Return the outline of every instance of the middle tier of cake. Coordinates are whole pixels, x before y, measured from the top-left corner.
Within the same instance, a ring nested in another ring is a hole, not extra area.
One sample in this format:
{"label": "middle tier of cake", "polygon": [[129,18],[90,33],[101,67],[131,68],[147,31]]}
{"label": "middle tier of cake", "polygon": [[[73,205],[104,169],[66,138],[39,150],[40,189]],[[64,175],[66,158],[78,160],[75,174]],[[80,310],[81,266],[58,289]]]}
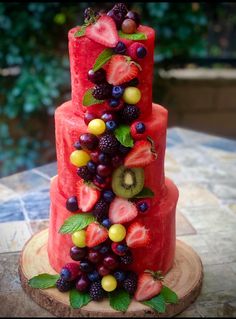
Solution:
{"label": "middle tier of cake", "polygon": [[[70,155],[75,149],[73,144],[79,140],[80,135],[87,132],[87,126],[81,116],[75,115],[71,100],[56,109],[55,116],[56,142],[58,173],[58,188],[60,193],[66,198],[76,195],[76,184],[80,179],[76,172],[76,167],[71,164],[70,159]],[[154,103],[152,106],[153,111],[149,118],[145,120],[145,124],[148,134],[154,142],[158,156],[156,160],[144,168],[145,176],[145,186],[153,190],[155,194],[153,201],[153,205],[157,203],[164,186],[164,160],[166,144],[167,110],[163,107]]]}

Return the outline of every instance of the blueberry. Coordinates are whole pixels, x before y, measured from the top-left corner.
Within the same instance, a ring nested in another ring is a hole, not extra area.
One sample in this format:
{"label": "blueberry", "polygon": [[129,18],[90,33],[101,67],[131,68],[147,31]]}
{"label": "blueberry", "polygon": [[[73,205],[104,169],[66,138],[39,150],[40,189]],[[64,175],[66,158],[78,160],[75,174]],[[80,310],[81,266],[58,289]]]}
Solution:
{"label": "blueberry", "polygon": [[103,193],[103,198],[106,202],[111,203],[115,196],[114,192],[111,190],[105,190]]}
{"label": "blueberry", "polygon": [[117,123],[114,121],[110,121],[106,122],[106,127],[108,131],[114,131],[117,127]]}
{"label": "blueberry", "polygon": [[79,208],[78,207],[77,197],[75,196],[71,196],[73,197],[68,198],[66,202],[66,206],[67,210],[71,211],[69,212],[74,212],[78,211]]}
{"label": "blueberry", "polygon": [[124,92],[124,88],[120,86],[114,86],[112,89],[112,96],[116,99],[120,98],[123,94]]}
{"label": "blueberry", "polygon": [[109,219],[105,219],[102,221],[102,225],[106,228],[109,229],[111,225],[111,223]]}
{"label": "blueberry", "polygon": [[100,253],[104,254],[108,252],[109,250],[109,246],[107,245],[103,245],[99,250]]}
{"label": "blueberry", "polygon": [[119,106],[120,102],[120,100],[118,99],[110,99],[108,103],[110,107],[114,108]]}
{"label": "blueberry", "polygon": [[99,273],[95,270],[90,273],[88,273],[88,277],[90,281],[95,282],[93,281],[98,281],[100,278]]}
{"label": "blueberry", "polygon": [[70,280],[71,274],[70,270],[66,268],[62,268],[60,275],[63,280],[68,281]]}
{"label": "blueberry", "polygon": [[148,204],[146,202],[143,202],[139,203],[138,207],[139,211],[144,212],[149,208]]}
{"label": "blueberry", "polygon": [[115,279],[116,278],[118,282],[120,282],[124,281],[125,277],[125,273],[122,271],[115,271],[114,274]]}
{"label": "blueberry", "polygon": [[95,173],[96,171],[96,165],[93,161],[89,160],[91,161],[88,161],[87,166],[88,170],[92,173]]}
{"label": "blueberry", "polygon": [[79,141],[76,141],[74,144],[74,148],[78,149],[76,150],[81,150],[82,149],[81,145]]}
{"label": "blueberry", "polygon": [[138,58],[143,58],[147,55],[147,51],[145,47],[143,46],[141,46],[137,48],[136,53]]}
{"label": "blueberry", "polygon": [[140,122],[139,122],[135,125],[136,131],[137,133],[141,134],[145,132],[146,128],[144,123]]}
{"label": "blueberry", "polygon": [[89,273],[90,272],[93,270],[93,266],[92,263],[86,260],[81,260],[80,263],[80,269],[81,271]]}
{"label": "blueberry", "polygon": [[113,49],[116,54],[125,54],[127,49],[126,45],[121,41],[119,41],[114,49]]}
{"label": "blueberry", "polygon": [[127,251],[128,249],[127,245],[120,244],[117,246],[117,250],[120,252],[122,252],[122,253]]}
{"label": "blueberry", "polygon": [[98,157],[99,162],[104,165],[110,164],[111,160],[108,154],[102,153],[100,153]]}

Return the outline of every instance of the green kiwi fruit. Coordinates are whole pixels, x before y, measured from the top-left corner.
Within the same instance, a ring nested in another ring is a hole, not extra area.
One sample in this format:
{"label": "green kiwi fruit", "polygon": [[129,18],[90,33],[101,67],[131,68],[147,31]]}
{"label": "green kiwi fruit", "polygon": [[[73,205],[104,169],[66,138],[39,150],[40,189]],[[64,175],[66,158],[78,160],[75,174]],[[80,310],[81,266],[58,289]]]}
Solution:
{"label": "green kiwi fruit", "polygon": [[143,168],[130,168],[123,166],[119,166],[114,172],[112,176],[112,188],[114,193],[118,196],[125,198],[131,198],[137,194],[143,189],[144,183],[144,172]]}

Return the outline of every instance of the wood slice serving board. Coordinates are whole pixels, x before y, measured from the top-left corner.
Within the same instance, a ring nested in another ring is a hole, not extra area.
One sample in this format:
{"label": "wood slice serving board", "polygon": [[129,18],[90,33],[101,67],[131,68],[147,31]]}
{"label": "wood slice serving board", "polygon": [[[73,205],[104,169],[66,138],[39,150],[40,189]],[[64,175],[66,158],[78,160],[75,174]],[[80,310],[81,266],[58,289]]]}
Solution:
{"label": "wood slice serving board", "polygon": [[200,293],[203,277],[203,269],[201,261],[199,257],[193,249],[181,241],[177,240],[176,247],[176,252],[174,264],[172,268],[165,277],[164,284],[176,292],[179,298],[179,303],[175,305],[168,303],[165,314],[160,314],[148,307],[140,303],[133,300],[125,313],[113,310],[109,305],[108,300],[104,300],[100,302],[91,302],[80,309],[71,309],[69,302],[69,293],[61,293],[55,288],[46,289],[44,290],[32,288],[28,285],[28,280],[34,276],[43,273],[57,274],[49,264],[47,250],[48,228],[31,237],[24,247],[21,254],[19,264],[19,271],[22,287],[31,298],[42,307],[58,317],[171,317],[179,313],[189,306],[196,298]]}

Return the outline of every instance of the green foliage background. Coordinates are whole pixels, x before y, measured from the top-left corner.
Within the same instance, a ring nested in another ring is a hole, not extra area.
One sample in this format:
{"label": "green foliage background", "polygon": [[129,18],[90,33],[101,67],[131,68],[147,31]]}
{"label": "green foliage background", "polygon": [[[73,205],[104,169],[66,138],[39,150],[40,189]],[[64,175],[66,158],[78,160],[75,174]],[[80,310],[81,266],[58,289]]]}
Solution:
{"label": "green foliage background", "polygon": [[[96,8],[96,2],[87,2],[67,4],[53,3],[0,3],[0,32],[1,36],[0,49],[0,176],[4,176],[20,170],[31,168],[55,159],[55,149],[53,131],[53,115],[56,107],[70,98],[70,79],[67,40],[68,30],[76,25],[81,24],[84,9],[89,6]],[[166,3],[139,2],[131,4],[130,8],[139,12],[142,16],[142,22],[155,28],[157,33],[157,41],[155,59],[160,64],[166,59],[174,59],[178,57],[207,56],[207,19],[204,4],[192,3]],[[108,10],[112,7],[111,3],[102,3],[103,8]],[[102,9],[100,4],[98,9]]]}

